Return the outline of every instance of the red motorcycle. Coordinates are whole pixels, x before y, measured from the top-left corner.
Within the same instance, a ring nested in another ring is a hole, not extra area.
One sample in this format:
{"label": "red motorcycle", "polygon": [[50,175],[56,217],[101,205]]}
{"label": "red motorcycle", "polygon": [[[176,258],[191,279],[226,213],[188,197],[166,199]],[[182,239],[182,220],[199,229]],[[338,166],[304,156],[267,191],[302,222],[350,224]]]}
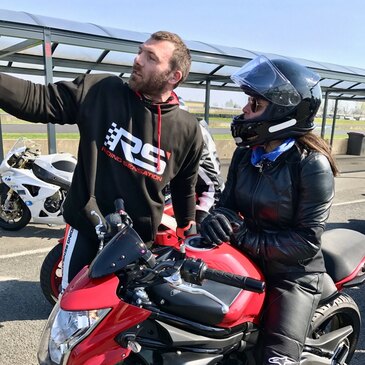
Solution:
{"label": "red motorcycle", "polygon": [[[265,296],[264,278],[258,267],[245,255],[226,243],[218,247],[205,245],[200,236],[193,236],[180,243],[179,247],[162,246],[149,250],[132,227],[128,218],[120,227],[120,231],[103,247],[89,267],[85,267],[72,281],[54,307],[43,332],[38,353],[39,364],[96,365],[199,364],[244,365],[255,365],[255,351],[259,351],[260,320]],[[361,323],[359,309],[351,297],[340,290],[346,287],[358,286],[365,281],[365,236],[357,232],[343,229],[337,229],[324,233],[322,245],[328,273],[322,298],[311,323],[301,361],[303,365],[332,365],[349,364],[357,345]],[[103,241],[103,229],[100,216],[96,228],[99,238]]]}

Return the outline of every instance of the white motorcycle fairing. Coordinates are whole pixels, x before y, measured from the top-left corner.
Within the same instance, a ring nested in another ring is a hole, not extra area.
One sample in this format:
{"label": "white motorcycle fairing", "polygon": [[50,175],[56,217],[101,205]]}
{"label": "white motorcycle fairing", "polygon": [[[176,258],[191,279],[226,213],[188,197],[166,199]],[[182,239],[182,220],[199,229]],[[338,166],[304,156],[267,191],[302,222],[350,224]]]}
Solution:
{"label": "white motorcycle fairing", "polygon": [[[63,217],[59,211],[53,212],[45,209],[44,204],[45,200],[58,192],[60,188],[59,186],[44,182],[36,177],[33,172],[34,171],[19,169],[21,170],[10,171],[2,175],[2,181],[19,195],[31,212],[32,221],[36,223],[57,224],[64,224]],[[30,189],[30,188],[35,186],[39,189],[36,196]]]}

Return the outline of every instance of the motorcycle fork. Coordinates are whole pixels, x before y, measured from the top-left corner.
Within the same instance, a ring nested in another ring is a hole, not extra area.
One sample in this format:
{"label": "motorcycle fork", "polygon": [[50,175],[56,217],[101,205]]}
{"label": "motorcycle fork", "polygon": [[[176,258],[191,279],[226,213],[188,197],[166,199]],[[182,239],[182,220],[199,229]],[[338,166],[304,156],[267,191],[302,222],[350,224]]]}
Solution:
{"label": "motorcycle fork", "polygon": [[6,197],[4,201],[3,203],[2,201],[2,206],[4,207],[4,211],[6,209],[8,210],[10,210],[8,209],[12,207],[10,206],[9,205],[11,201],[11,199],[13,195],[14,191],[13,189],[9,187],[9,189],[7,193],[6,192]]}

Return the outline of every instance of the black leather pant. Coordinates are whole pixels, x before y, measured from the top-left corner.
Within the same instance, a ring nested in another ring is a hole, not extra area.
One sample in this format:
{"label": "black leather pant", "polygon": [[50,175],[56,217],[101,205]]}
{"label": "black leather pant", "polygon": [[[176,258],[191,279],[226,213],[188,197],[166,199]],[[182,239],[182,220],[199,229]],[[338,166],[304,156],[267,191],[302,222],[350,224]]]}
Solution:
{"label": "black leather pant", "polygon": [[270,365],[274,364],[285,365],[299,365],[301,355],[306,337],[312,318],[320,300],[323,284],[323,273],[303,273],[289,274],[285,274],[267,278],[267,294],[263,317],[263,322],[264,326],[261,340],[263,347],[259,354],[258,365]]}

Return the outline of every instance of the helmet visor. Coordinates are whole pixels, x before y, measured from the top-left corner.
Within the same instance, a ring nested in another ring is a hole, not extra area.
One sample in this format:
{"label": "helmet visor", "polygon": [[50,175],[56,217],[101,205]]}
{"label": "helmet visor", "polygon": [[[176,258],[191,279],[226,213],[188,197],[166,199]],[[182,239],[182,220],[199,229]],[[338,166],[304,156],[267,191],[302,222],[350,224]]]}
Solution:
{"label": "helmet visor", "polygon": [[[250,89],[272,103],[278,105],[291,107],[292,106],[297,106],[301,101],[301,97],[299,93],[291,83],[267,57],[261,55],[246,64],[240,69],[230,76],[235,84],[244,90]],[[309,70],[308,69],[307,81],[314,86],[319,80],[319,76]]]}

